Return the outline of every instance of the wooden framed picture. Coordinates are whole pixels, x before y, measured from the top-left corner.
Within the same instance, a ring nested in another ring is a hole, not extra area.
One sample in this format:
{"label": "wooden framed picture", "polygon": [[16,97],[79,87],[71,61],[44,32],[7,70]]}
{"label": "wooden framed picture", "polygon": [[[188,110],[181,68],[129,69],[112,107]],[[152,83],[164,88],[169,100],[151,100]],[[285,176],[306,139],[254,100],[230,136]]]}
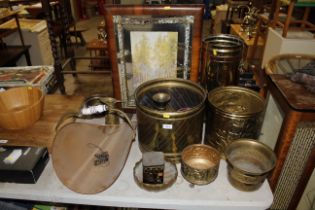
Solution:
{"label": "wooden framed picture", "polygon": [[112,67],[112,73],[114,93],[115,98],[122,101],[122,108],[135,108],[134,95],[135,89],[142,83],[149,80],[159,78],[180,78],[189,79],[197,82],[199,77],[199,67],[201,44],[203,5],[142,5],[138,6],[120,5],[110,5],[105,7],[105,15],[106,29],[108,36],[109,51]]}

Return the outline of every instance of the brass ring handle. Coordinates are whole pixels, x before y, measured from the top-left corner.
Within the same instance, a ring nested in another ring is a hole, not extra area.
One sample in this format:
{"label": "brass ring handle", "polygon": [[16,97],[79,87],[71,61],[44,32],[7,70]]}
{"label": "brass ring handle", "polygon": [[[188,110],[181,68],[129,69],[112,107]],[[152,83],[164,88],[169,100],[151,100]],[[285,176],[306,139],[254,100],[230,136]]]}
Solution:
{"label": "brass ring handle", "polygon": [[80,113],[76,112],[67,112],[63,114],[57,123],[57,125],[55,127],[55,131],[57,131],[62,127],[64,126],[61,126],[66,119],[70,118],[74,119],[76,118],[80,118],[83,116]]}
{"label": "brass ring handle", "polygon": [[[72,122],[77,118],[84,118],[84,117],[81,113],[75,112],[65,112],[67,113],[63,114],[57,123],[57,125],[55,127],[55,131],[57,131],[62,127],[64,121],[70,118],[74,119],[73,120]],[[120,117],[127,122],[130,127],[133,131],[134,135],[134,139],[136,135],[136,129],[134,128],[130,119],[127,115],[127,114],[122,111],[118,109],[113,108],[109,108],[107,114],[114,113],[118,113],[119,118]]]}
{"label": "brass ring handle", "polygon": [[121,114],[121,116],[119,115],[120,117],[126,121],[132,130],[134,134],[133,138],[137,137],[136,136],[136,129],[134,128],[130,119],[125,112],[122,111],[118,109],[113,108],[109,108],[109,112],[107,113],[111,113],[115,112],[119,114]]}

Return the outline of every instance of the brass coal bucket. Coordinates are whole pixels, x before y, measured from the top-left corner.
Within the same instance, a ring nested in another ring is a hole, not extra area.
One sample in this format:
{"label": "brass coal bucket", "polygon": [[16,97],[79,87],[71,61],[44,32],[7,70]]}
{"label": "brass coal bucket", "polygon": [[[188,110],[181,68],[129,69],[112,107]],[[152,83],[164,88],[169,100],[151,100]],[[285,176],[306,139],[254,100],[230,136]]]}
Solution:
{"label": "brass coal bucket", "polygon": [[256,92],[247,88],[236,86],[225,86],[216,88],[208,93],[208,105],[206,124],[205,143],[210,145],[222,152],[224,152],[227,144],[236,139],[245,138],[257,139],[259,135],[262,123],[265,106],[264,99]]}
{"label": "brass coal bucket", "polygon": [[160,151],[164,152],[166,158],[171,161],[179,162],[182,150],[188,145],[201,143],[205,104],[207,93],[201,86],[191,81],[182,79],[166,79],[162,78],[148,81],[140,85],[135,92],[135,97],[137,116],[139,145],[142,152],[151,151]]}

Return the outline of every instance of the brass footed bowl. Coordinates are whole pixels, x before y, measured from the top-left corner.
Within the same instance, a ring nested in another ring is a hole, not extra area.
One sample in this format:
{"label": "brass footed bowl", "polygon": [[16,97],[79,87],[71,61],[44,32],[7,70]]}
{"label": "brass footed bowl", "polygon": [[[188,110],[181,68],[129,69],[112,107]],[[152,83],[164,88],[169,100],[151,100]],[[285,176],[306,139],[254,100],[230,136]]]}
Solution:
{"label": "brass footed bowl", "polygon": [[220,153],[215,149],[207,145],[199,144],[194,144],[189,146],[184,149],[181,155],[181,172],[184,178],[189,182],[193,184],[199,185],[203,185],[208,184],[216,179],[218,174],[220,159]]}
{"label": "brass footed bowl", "polygon": [[244,191],[253,191],[258,189],[262,184],[267,176],[274,167],[276,163],[276,156],[274,152],[266,145],[260,142],[256,141],[252,139],[240,139],[234,141],[228,145],[225,151],[225,154],[228,165],[228,177],[231,184],[237,189]]}

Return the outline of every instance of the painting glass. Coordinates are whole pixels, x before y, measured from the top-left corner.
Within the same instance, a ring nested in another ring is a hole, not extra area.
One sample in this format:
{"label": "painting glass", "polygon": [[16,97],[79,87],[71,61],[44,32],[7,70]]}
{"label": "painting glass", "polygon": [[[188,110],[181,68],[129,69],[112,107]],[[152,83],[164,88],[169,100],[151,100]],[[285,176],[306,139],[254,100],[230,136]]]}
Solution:
{"label": "painting glass", "polygon": [[125,16],[117,15],[113,17],[115,30],[118,64],[118,70],[120,82],[121,98],[124,103],[124,108],[135,107],[134,98],[134,92],[136,88],[144,82],[152,79],[163,78],[180,78],[189,79],[190,74],[191,54],[191,43],[192,25],[194,21],[194,16],[188,16],[165,17],[145,16]]}
{"label": "painting glass", "polygon": [[176,78],[177,60],[177,56],[178,32],[130,32],[131,42],[132,66],[133,84],[133,88],[135,88],[145,81],[157,78]]}

